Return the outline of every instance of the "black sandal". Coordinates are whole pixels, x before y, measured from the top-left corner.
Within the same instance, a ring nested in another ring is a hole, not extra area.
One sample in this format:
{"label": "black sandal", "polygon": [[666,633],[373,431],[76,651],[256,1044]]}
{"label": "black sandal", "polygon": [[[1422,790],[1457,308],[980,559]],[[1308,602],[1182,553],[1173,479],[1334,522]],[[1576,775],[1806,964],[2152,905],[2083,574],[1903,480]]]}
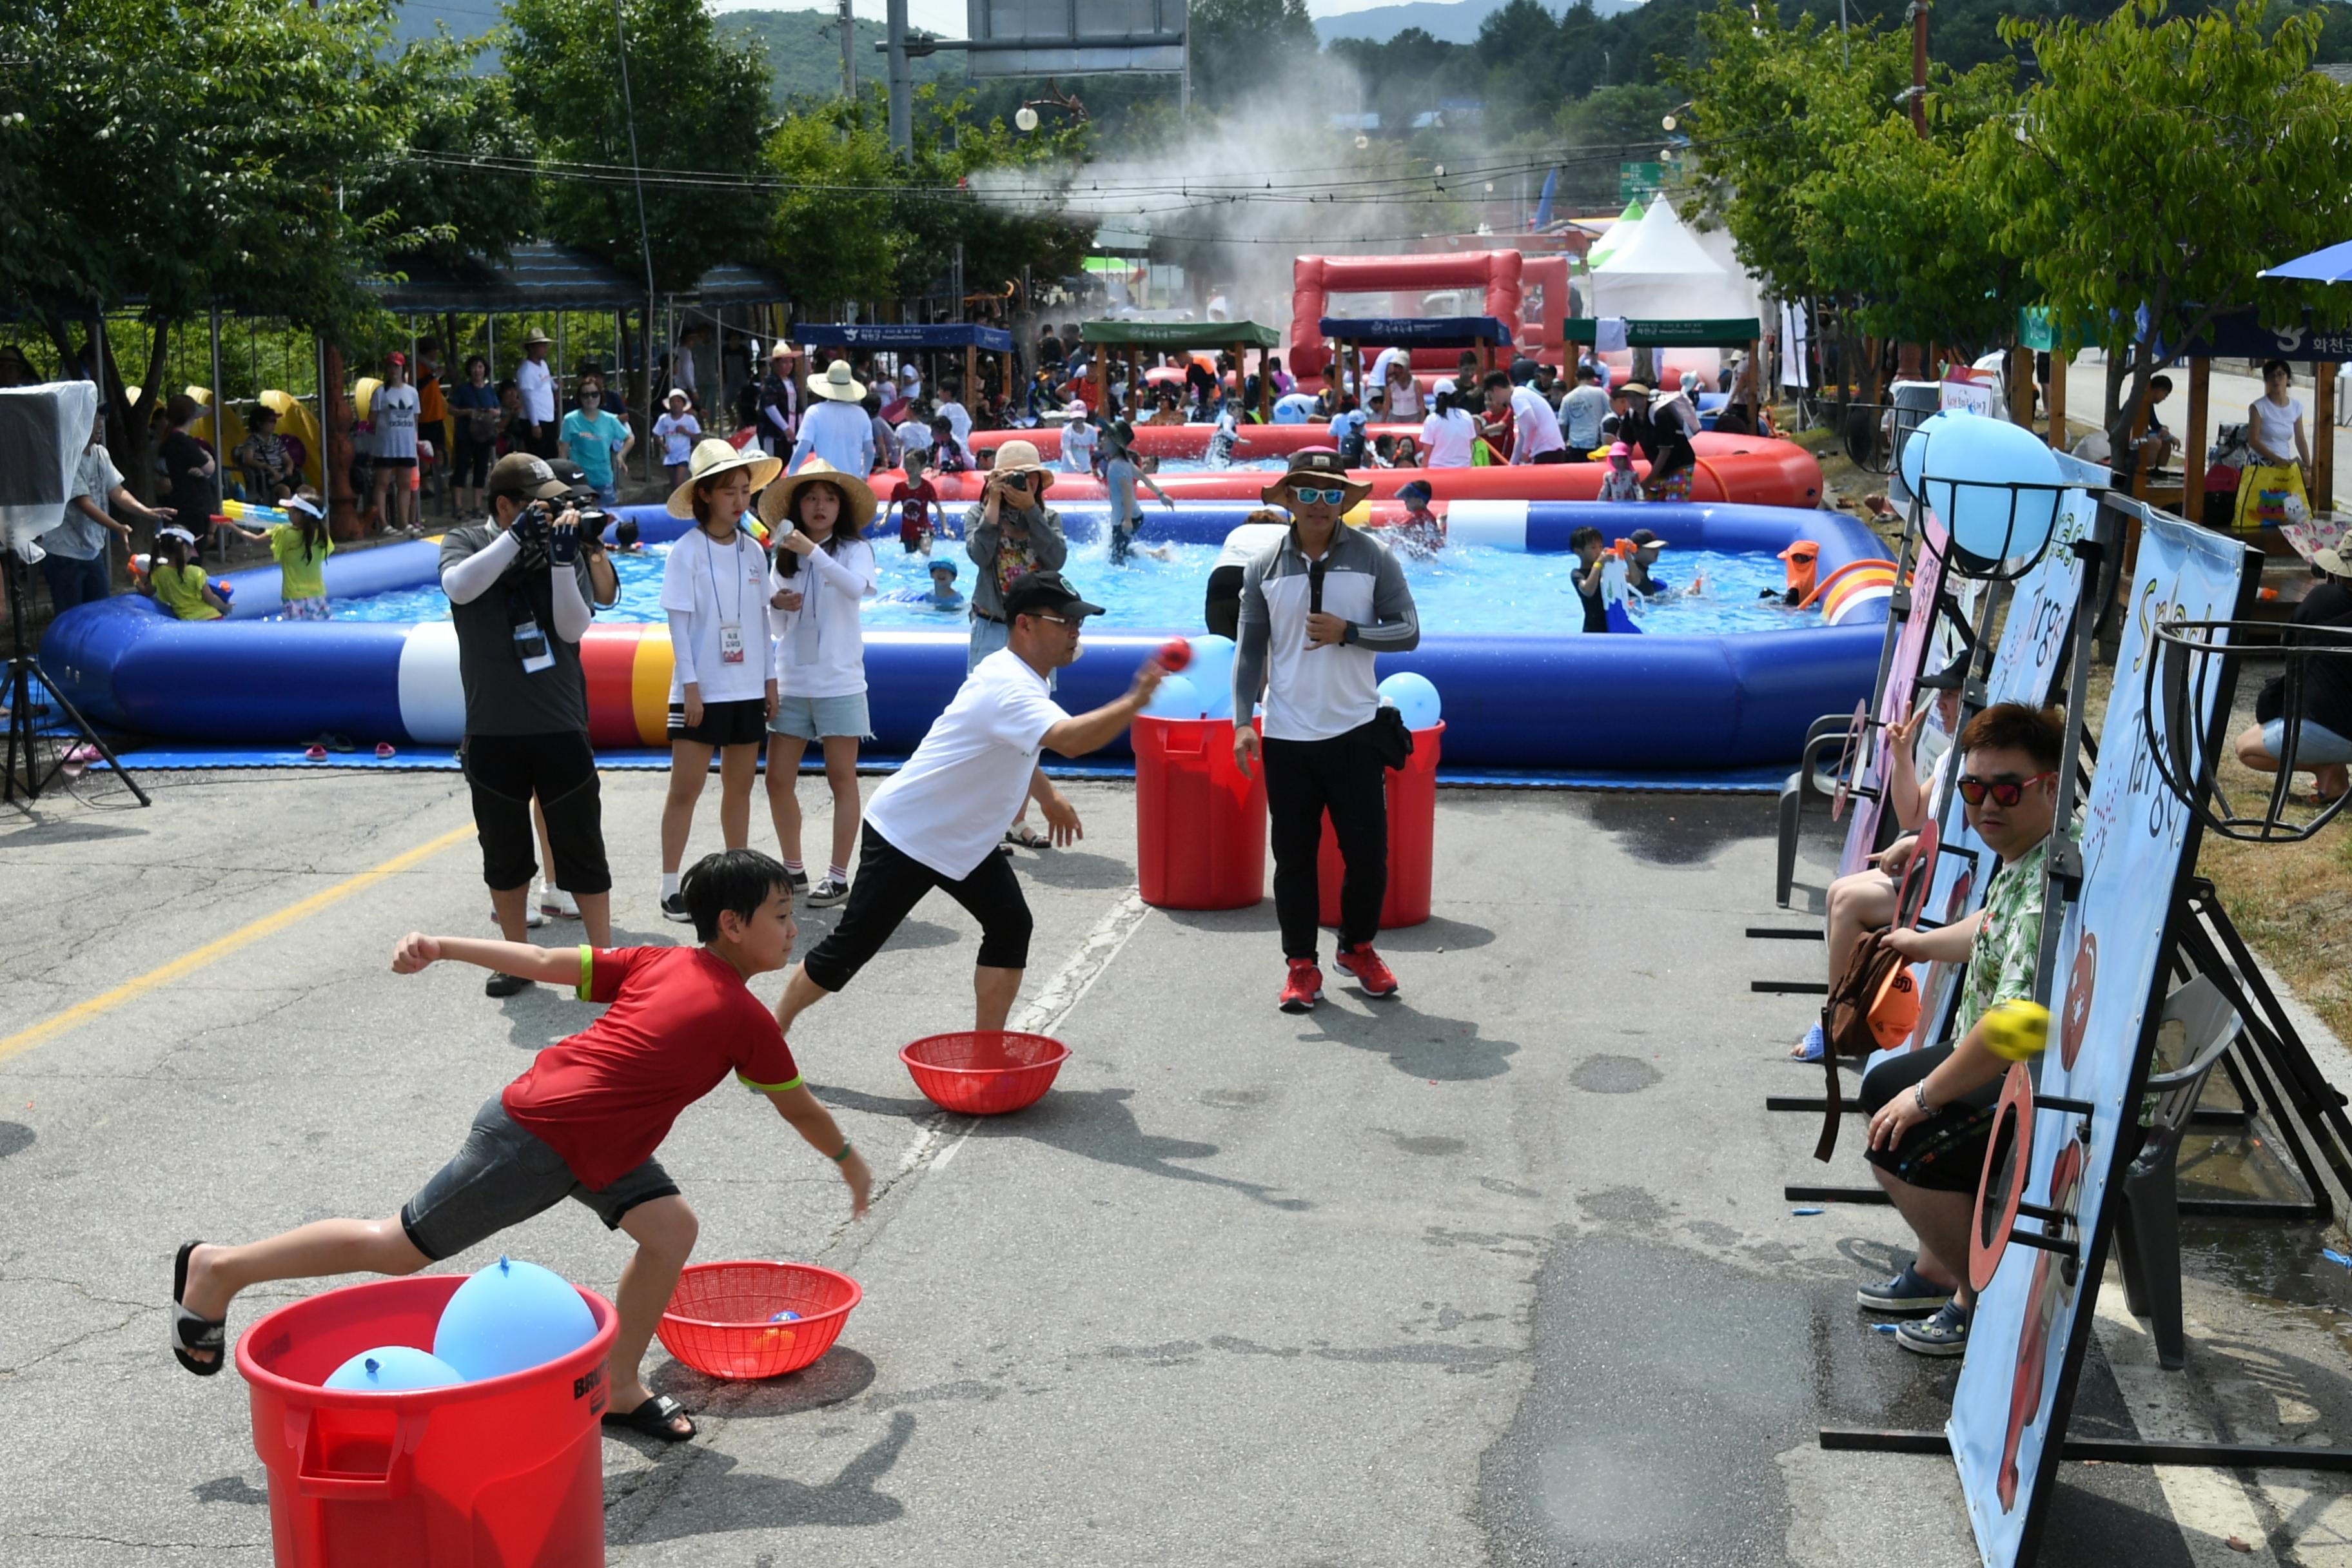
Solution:
{"label": "black sandal", "polygon": [[1024,824],[1007,831],[1003,841],[1006,846],[1016,846],[1036,851],[1052,847],[1052,839],[1048,835]]}
{"label": "black sandal", "polygon": [[[667,1442],[681,1442],[691,1438],[698,1433],[688,1413],[676,1399],[665,1394],[655,1394],[626,1414],[607,1412],[602,1418],[602,1426],[614,1429],[624,1429]],[[688,1427],[682,1433],[669,1424],[677,1418],[687,1418]]]}
{"label": "black sandal", "polygon": [[[226,1319],[205,1319],[182,1305],[191,1254],[199,1242],[184,1242],[175,1258],[170,1338],[173,1353],[184,1368],[200,1377],[218,1375],[226,1364]],[[209,1352],[214,1359],[207,1362],[195,1359],[190,1352]]]}

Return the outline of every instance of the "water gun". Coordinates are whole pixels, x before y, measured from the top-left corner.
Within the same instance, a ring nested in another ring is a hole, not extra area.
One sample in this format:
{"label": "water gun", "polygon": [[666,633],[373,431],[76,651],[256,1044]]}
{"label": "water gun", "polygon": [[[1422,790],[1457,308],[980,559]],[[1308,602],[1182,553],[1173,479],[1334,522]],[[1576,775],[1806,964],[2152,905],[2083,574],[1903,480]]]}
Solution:
{"label": "water gun", "polygon": [[259,505],[229,499],[222,503],[222,515],[229,521],[255,525],[290,525],[293,520],[286,510],[278,507]]}
{"label": "water gun", "polygon": [[1626,563],[1633,552],[1630,540],[1619,540],[1616,548],[1604,551],[1600,591],[1604,605],[1609,632],[1620,634],[1638,634],[1642,629],[1633,619],[1629,606],[1634,596],[1629,583]]}

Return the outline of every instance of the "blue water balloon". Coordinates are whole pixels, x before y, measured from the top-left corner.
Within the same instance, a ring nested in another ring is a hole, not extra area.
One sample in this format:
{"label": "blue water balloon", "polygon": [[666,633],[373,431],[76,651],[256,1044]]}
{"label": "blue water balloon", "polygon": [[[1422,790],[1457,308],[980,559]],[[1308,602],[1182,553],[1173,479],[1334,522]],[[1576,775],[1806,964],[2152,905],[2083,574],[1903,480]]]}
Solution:
{"label": "blue water balloon", "polygon": [[1204,716],[1213,718],[1231,717],[1231,671],[1236,650],[1232,639],[1217,635],[1202,635],[1188,639],[1193,655],[1184,677],[1192,682],[1202,701]]}
{"label": "blue water balloon", "polygon": [[2031,558],[2042,552],[2054,529],[2063,480],[2057,457],[2043,440],[2023,426],[1980,415],[1947,416],[1927,447],[1923,468],[1924,497],[1948,531],[1959,569],[1981,571],[2004,559]]}
{"label": "blue water balloon", "polygon": [[456,1385],[467,1381],[463,1373],[426,1351],[405,1345],[386,1345],[358,1353],[341,1365],[325,1381],[323,1386],[333,1391],[405,1392]]}
{"label": "blue water balloon", "polygon": [[1402,671],[1390,676],[1379,683],[1379,692],[1384,701],[1397,708],[1409,730],[1419,731],[1433,727],[1440,721],[1442,711],[1441,699],[1436,688],[1427,678],[1413,672]]}
{"label": "blue water balloon", "polygon": [[541,1266],[503,1258],[467,1279],[446,1305],[436,1331],[433,1353],[459,1372],[468,1382],[495,1377],[546,1364],[586,1345],[597,1333],[593,1318],[579,1292],[559,1276]]}
{"label": "blue water balloon", "polygon": [[1155,717],[1171,720],[1195,720],[1203,716],[1204,707],[1199,689],[1187,675],[1171,675],[1162,679],[1143,710]]}

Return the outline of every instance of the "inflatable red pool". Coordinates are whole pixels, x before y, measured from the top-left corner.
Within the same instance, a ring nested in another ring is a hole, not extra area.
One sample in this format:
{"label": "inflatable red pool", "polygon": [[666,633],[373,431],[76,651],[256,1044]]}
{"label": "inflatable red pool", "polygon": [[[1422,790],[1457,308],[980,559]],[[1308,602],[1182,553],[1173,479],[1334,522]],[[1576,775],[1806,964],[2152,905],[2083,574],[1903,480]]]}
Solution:
{"label": "inflatable red pool", "polygon": [[[1697,460],[1690,500],[1811,508],[1820,501],[1822,481],[1818,461],[1803,448],[1781,438],[1705,433],[1693,438]],[[1378,498],[1390,498],[1406,481],[1423,479],[1437,500],[1591,500],[1597,499],[1604,465],[1586,463],[1433,469],[1360,469]],[[1256,500],[1273,476],[1263,469],[1161,474],[1158,483],[1171,496],[1202,500]],[[1240,460],[1281,457],[1302,447],[1328,444],[1328,430],[1321,425],[1243,426],[1235,453]],[[1198,458],[1205,455],[1210,426],[1138,426],[1136,447],[1146,454],[1167,458]],[[976,431],[971,438],[975,448],[992,448],[1009,439],[1030,439],[1049,463],[1060,457],[1059,429]],[[1057,474],[1053,493],[1066,500],[1101,499],[1101,482],[1086,475]],[[971,501],[981,495],[981,475],[931,476],[945,500]],[[1417,426],[1370,426],[1372,433],[1417,434]],[[885,497],[897,475],[879,475],[875,481]]]}

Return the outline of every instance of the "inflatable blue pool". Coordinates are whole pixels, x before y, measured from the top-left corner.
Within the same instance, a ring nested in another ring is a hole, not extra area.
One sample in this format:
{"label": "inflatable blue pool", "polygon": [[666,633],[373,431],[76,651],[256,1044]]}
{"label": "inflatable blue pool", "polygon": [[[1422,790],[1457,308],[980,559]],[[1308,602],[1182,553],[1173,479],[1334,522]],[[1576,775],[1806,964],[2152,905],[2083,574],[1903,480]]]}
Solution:
{"label": "inflatable blue pool", "polygon": [[[1790,760],[1815,717],[1853,709],[1874,678],[1890,573],[1873,565],[1845,576],[1853,588],[1780,629],[1736,629],[1710,635],[1585,636],[1551,631],[1458,631],[1427,612],[1419,649],[1381,660],[1381,674],[1416,669],[1444,696],[1447,763],[1497,770],[1727,769]],[[453,631],[425,595],[406,620],[362,619],[369,605],[331,623],[281,621],[275,567],[232,574],[236,608],[226,622],[179,623],[143,597],[122,595],[59,616],[43,639],[43,659],[62,689],[99,722],[140,734],[208,742],[288,743],[327,731],[366,743],[453,745],[463,733]],[[1752,602],[1751,581],[1778,581],[1777,553],[1799,538],[1819,542],[1819,580],[1887,554],[1868,529],[1839,513],[1724,504],[1463,501],[1447,511],[1448,541],[1486,552],[1558,554],[1574,530],[1590,522],[1609,537],[1643,525],[1673,542],[1672,563],[1715,556]],[[1166,636],[1199,631],[1200,562],[1253,509],[1238,503],[1188,503],[1174,513],[1148,509],[1142,540],[1181,545],[1176,595],[1088,634],[1087,657],[1061,676],[1061,700],[1074,711],[1111,699]],[[960,619],[902,615],[870,621],[867,660],[877,755],[908,752],[961,681],[967,640]],[[594,738],[602,748],[657,744],[667,677],[666,632],[658,625],[599,623],[583,647]],[[337,554],[325,565],[327,593],[339,603],[432,587],[438,546],[429,540]],[[1061,507],[1081,589],[1106,578],[1099,503]],[[672,539],[688,525],[652,507],[625,509],[652,544]]]}

